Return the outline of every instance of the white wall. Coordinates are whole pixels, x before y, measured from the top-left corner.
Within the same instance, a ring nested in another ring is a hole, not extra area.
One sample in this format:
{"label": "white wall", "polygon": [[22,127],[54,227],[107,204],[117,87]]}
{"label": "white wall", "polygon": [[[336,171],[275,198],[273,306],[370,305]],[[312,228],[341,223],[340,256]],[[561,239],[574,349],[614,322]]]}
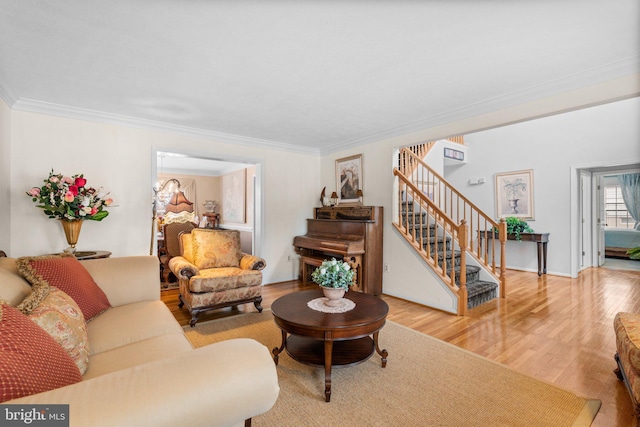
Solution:
{"label": "white wall", "polygon": [[[640,115],[640,98],[620,101],[465,135],[468,148],[466,165],[445,168],[445,178],[466,193],[471,200],[489,213],[494,213],[493,173],[525,169],[534,169],[535,222],[531,224],[536,231],[550,232],[548,267],[549,274],[569,275],[571,268],[570,197],[571,165],[577,165],[640,161],[640,138],[638,122]],[[400,147],[442,138],[447,136],[466,133],[474,129],[498,126],[504,118],[514,119],[514,113],[519,107],[485,116],[482,120],[476,117],[463,121],[323,156],[322,160],[320,186],[335,189],[335,159],[363,153],[364,204],[383,206],[385,216],[383,262],[389,266],[389,272],[383,274],[383,293],[454,312],[456,301],[436,280],[420,260],[410,250],[392,226],[392,169],[395,165],[394,150]],[[536,245],[514,242],[508,242],[508,267],[537,271]],[[470,186],[467,181],[471,178],[485,177],[486,184]],[[556,99],[556,105],[563,104]]]}
{"label": "white wall", "polygon": [[61,226],[54,220],[49,219],[31,201],[25,193],[30,187],[41,184],[51,169],[66,174],[84,173],[90,186],[103,186],[110,190],[116,206],[109,209],[110,215],[101,222],[85,221],[77,246],[81,250],[101,249],[113,252],[113,256],[142,255],[149,254],[151,234],[152,206],[152,187],[156,182],[152,173],[152,157],[154,149],[161,148],[165,151],[185,151],[215,158],[231,157],[261,163],[264,220],[262,248],[257,248],[257,254],[265,258],[268,265],[264,272],[264,283],[272,283],[297,278],[297,264],[286,259],[293,253],[292,240],[295,235],[304,234],[306,227],[305,219],[309,216],[319,189],[319,158],[315,156],[229,144],[170,133],[146,130],[117,125],[70,119],[20,111],[13,111],[10,161],[12,166],[9,176],[9,191],[11,227],[9,245],[4,247],[12,257],[58,252],[67,246]]}
{"label": "white wall", "polygon": [[0,202],[0,231],[0,250],[8,251],[9,247],[10,231],[11,227],[10,204],[5,201],[9,201],[10,187],[10,146],[11,124],[11,111],[5,103],[0,99]]}
{"label": "white wall", "polygon": [[[640,98],[626,100],[481,132],[465,135],[469,159],[468,164],[446,170],[446,179],[458,188],[483,210],[495,217],[494,192],[494,173],[532,169],[534,178],[534,220],[528,221],[534,231],[551,233],[548,248],[548,274],[570,275],[571,271],[571,167],[598,166],[628,164],[640,161],[640,127],[637,122],[640,115]],[[536,245],[509,241],[507,245],[507,267],[537,272]],[[486,183],[479,185],[468,185],[468,179],[484,176]]]}

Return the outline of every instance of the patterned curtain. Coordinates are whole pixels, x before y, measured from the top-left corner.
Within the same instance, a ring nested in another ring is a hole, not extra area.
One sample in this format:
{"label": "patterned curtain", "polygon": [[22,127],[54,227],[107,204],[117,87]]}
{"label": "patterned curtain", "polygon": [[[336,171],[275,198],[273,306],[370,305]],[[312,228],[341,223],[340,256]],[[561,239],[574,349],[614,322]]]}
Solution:
{"label": "patterned curtain", "polygon": [[624,202],[629,213],[634,220],[634,229],[640,231],[640,173],[633,173],[629,174],[622,174],[618,176],[619,181],[621,186],[621,190]]}

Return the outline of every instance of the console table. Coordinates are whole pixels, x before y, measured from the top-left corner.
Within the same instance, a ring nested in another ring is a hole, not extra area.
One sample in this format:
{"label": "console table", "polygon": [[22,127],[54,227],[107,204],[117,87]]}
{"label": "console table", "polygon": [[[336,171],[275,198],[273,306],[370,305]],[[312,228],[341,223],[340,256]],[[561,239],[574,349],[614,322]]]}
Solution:
{"label": "console table", "polygon": [[[540,276],[547,273],[547,246],[550,233],[537,233],[520,233],[520,241],[525,242],[535,242],[537,246],[538,275]],[[514,241],[518,240],[514,234],[508,234],[506,239]],[[478,233],[480,241],[480,249],[482,246],[482,240],[484,237],[484,232],[480,231]],[[495,237],[497,241],[497,234]]]}

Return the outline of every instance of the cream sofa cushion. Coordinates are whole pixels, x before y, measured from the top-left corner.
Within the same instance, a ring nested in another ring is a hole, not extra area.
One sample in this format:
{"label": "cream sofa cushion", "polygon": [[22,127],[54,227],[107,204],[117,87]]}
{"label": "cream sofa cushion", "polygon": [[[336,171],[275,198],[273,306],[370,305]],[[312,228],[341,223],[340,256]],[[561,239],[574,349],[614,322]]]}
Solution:
{"label": "cream sofa cushion", "polygon": [[193,350],[193,348],[191,344],[182,332],[178,333],[168,334],[155,337],[95,354],[91,356],[90,361],[89,368],[83,376],[84,380],[153,361],[159,360]]}
{"label": "cream sofa cushion", "polygon": [[127,257],[118,257],[81,261],[83,265],[91,275],[95,281],[105,293],[110,303],[114,307],[144,300],[160,300],[160,276],[157,272],[159,268],[159,259],[155,256],[129,256]]}
{"label": "cream sofa cushion", "polygon": [[170,311],[162,301],[143,301],[117,307],[113,307],[95,318],[87,324],[90,347],[90,355],[106,351],[143,340],[166,334],[183,333],[183,330]]}
{"label": "cream sofa cushion", "polygon": [[15,307],[23,301],[31,292],[31,285],[18,274],[14,258],[0,257],[0,298],[8,302],[13,307]]}

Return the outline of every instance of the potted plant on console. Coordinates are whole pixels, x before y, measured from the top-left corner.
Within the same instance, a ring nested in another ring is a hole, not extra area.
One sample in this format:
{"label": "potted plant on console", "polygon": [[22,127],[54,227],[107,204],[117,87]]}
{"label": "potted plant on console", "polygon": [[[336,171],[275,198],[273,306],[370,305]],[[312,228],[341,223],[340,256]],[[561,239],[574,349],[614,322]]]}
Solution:
{"label": "potted plant on console", "polygon": [[519,218],[515,217],[506,217],[505,221],[507,225],[507,232],[508,236],[513,235],[517,241],[521,241],[521,233],[531,233],[535,231],[529,226],[527,222]]}
{"label": "potted plant on console", "polygon": [[324,260],[320,266],[311,274],[312,281],[320,286],[326,299],[325,304],[329,306],[337,306],[342,305],[340,301],[353,283],[355,275],[355,272],[347,262],[341,261],[337,261],[334,257],[330,260]]}
{"label": "potted plant on console", "polygon": [[[521,233],[533,233],[534,231],[529,225],[526,221],[516,217],[505,217],[505,221],[507,228],[507,235],[510,240],[514,240],[521,241],[522,238]],[[494,227],[494,232],[497,237],[498,234],[498,229]]]}

